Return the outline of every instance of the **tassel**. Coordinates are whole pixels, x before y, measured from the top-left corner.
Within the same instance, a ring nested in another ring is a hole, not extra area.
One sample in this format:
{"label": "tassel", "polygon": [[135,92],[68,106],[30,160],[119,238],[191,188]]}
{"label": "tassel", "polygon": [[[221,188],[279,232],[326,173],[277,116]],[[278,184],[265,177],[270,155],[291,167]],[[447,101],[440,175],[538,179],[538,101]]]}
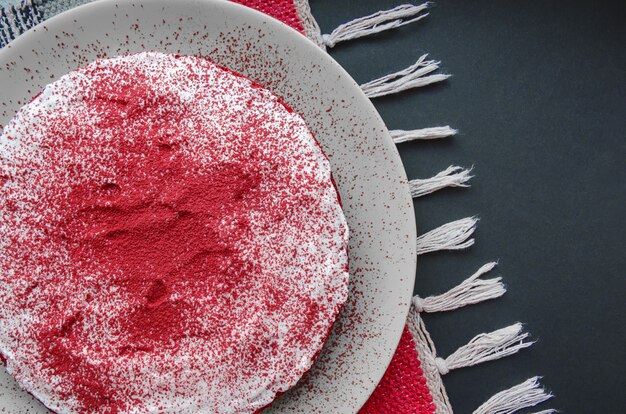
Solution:
{"label": "tassel", "polygon": [[[339,26],[329,34],[322,35],[323,40],[325,45],[330,48],[334,47],[337,43],[362,37],[403,26],[417,21],[427,16],[429,13],[418,14],[428,8],[428,3],[417,6],[410,4],[404,4],[389,10],[384,11],[380,11],[371,15],[356,19]],[[408,20],[404,19],[410,18],[417,15],[418,16]]]}
{"label": "tassel", "polygon": [[436,127],[411,130],[390,130],[389,132],[393,140],[396,144],[416,140],[425,140],[445,138],[457,134],[458,131],[448,126]]}
{"label": "tassel", "polygon": [[[519,410],[537,405],[553,397],[550,393],[546,393],[544,389],[539,386],[539,377],[533,377],[520,384],[498,393],[493,396],[472,413],[475,414],[511,414]],[[536,414],[547,413],[552,413],[556,411],[552,410],[545,410]]]}
{"label": "tassel", "polygon": [[436,358],[437,367],[441,375],[445,375],[451,370],[476,365],[485,362],[499,359],[516,353],[520,350],[530,346],[534,343],[523,341],[530,335],[523,331],[522,323],[517,323],[490,333],[477,335],[467,344],[461,347],[456,351],[445,359],[440,358]]}
{"label": "tassel", "polygon": [[409,181],[409,185],[412,197],[417,198],[447,187],[468,187],[467,183],[473,176],[470,175],[472,168],[466,169],[456,166],[449,166],[446,170],[442,171],[433,177],[426,179],[414,179]]}
{"label": "tassel", "polygon": [[497,298],[503,295],[506,291],[500,277],[484,280],[479,277],[492,270],[497,264],[495,261],[484,265],[471,276],[459,285],[440,295],[423,298],[416,296],[413,299],[413,304],[418,312],[425,312],[429,313],[450,311],[465,306]]}
{"label": "tassel", "polygon": [[417,62],[408,68],[400,71],[363,84],[361,88],[368,98],[374,98],[404,91],[409,89],[423,86],[444,80],[450,77],[450,75],[444,74],[438,74],[425,76],[439,68],[440,62],[432,60],[426,60],[427,54],[420,56]]}
{"label": "tassel", "polygon": [[474,245],[474,239],[470,238],[475,230],[478,220],[476,217],[470,217],[447,223],[420,236],[417,239],[417,255],[444,250],[460,250]]}

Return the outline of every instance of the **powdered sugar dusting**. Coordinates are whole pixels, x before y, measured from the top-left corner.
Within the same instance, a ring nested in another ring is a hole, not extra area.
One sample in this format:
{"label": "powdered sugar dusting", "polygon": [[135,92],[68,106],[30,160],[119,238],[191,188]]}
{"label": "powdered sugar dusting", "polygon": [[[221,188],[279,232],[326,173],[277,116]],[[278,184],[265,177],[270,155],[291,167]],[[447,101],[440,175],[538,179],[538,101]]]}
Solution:
{"label": "powdered sugar dusting", "polygon": [[329,164],[303,121],[270,92],[206,60],[150,52],[94,62],[48,86],[6,126],[0,140],[1,167],[0,212],[0,351],[7,360],[7,368],[28,390],[59,414],[93,410],[105,413],[169,412],[182,413],[252,413],[271,402],[277,392],[286,391],[310,368],[347,293],[347,228],[331,178]]}

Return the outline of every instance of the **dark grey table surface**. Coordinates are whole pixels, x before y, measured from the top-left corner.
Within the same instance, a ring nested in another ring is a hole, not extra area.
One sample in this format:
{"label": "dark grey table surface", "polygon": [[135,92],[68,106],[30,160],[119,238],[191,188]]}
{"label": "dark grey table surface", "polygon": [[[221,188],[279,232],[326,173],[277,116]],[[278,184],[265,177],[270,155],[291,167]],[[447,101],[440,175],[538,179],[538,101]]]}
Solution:
{"label": "dark grey table surface", "polygon": [[[424,51],[442,62],[443,71],[455,75],[445,83],[373,101],[389,127],[407,129],[450,124],[461,131],[456,138],[434,142],[400,144],[399,149],[409,178],[428,178],[451,164],[476,167],[471,189],[449,189],[414,201],[418,228],[423,232],[449,221],[471,215],[481,216],[475,246],[463,253],[433,254],[419,259],[415,291],[423,296],[442,292],[458,283],[488,260],[500,259],[499,269],[509,289],[504,298],[445,314],[428,315],[424,318],[441,355],[447,355],[478,333],[496,329],[522,320],[538,343],[515,356],[450,373],[444,379],[455,412],[469,413],[494,393],[536,375],[544,375],[543,382],[557,397],[545,406],[571,413],[626,413],[625,349],[626,270],[624,229],[626,153],[625,139],[626,115],[626,17],[624,1],[462,1],[440,0],[433,6],[429,18],[392,32],[338,46],[329,52],[361,83],[412,64]],[[402,3],[398,1],[362,0],[310,0],[312,10],[325,33],[347,20]]]}

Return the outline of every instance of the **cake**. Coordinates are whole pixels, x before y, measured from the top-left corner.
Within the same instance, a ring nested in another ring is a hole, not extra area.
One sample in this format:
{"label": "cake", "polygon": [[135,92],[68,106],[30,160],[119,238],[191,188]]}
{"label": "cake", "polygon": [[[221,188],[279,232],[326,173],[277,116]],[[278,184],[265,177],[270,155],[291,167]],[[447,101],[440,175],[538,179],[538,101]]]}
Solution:
{"label": "cake", "polygon": [[55,413],[253,413],[270,404],[277,395],[289,389],[309,370],[347,296],[348,268],[347,250],[348,230],[326,156],[301,117],[265,88],[206,59],[148,52],[95,61],[52,82],[4,127],[0,141],[0,352],[9,373],[29,392]]}

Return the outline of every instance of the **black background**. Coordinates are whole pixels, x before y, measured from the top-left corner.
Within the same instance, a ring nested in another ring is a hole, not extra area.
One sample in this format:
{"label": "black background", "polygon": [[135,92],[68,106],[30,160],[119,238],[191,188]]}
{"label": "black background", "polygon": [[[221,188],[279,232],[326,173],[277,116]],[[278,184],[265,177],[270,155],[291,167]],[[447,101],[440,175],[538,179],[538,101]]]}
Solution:
{"label": "black background", "polygon": [[[476,167],[471,189],[448,189],[414,201],[418,228],[422,233],[449,221],[476,214],[481,218],[474,247],[464,252],[432,254],[419,259],[415,292],[423,296],[443,292],[474,272],[481,265],[496,258],[509,291],[504,298],[445,314],[428,315],[424,318],[441,355],[446,356],[478,333],[498,329],[520,320],[539,342],[516,356],[449,373],[444,380],[455,413],[469,413],[493,394],[535,375],[544,375],[543,382],[557,397],[540,408],[555,408],[568,413],[626,413],[626,382],[624,378],[626,273],[624,233],[626,92],[626,2],[540,1],[439,1],[433,6],[429,17],[415,24],[368,38],[339,45],[329,53],[360,83],[409,66],[424,52],[442,62],[443,71],[454,75],[448,82],[373,101],[390,129],[409,129],[450,124],[461,131],[457,137],[440,141],[400,144],[399,149],[409,178],[428,178],[451,164]],[[325,34],[347,20],[401,4],[395,1],[366,0],[310,0],[313,13]]]}

